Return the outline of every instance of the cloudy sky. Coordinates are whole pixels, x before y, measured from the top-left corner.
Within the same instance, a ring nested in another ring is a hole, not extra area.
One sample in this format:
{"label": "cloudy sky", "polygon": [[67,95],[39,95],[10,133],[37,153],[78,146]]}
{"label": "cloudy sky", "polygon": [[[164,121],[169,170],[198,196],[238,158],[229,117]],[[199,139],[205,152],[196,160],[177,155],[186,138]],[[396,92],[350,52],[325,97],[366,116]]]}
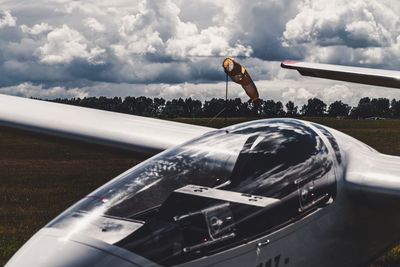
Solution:
{"label": "cloudy sky", "polygon": [[[192,97],[202,100],[214,97],[224,97],[224,74],[220,65],[225,56],[234,56],[248,68],[258,87],[262,98],[286,101],[291,100],[299,104],[311,97],[318,97],[328,102],[339,99],[354,105],[362,96],[395,98],[400,99],[400,90],[373,87],[301,77],[296,72],[280,69],[279,61],[286,59],[393,69],[400,69],[400,2],[396,0],[296,0],[230,1],[208,0],[187,1],[179,0],[97,0],[93,1],[51,0],[26,1],[22,0],[0,0],[0,93],[47,98],[64,97],[145,95],[151,97]],[[230,97],[246,97],[241,88],[231,83]]]}

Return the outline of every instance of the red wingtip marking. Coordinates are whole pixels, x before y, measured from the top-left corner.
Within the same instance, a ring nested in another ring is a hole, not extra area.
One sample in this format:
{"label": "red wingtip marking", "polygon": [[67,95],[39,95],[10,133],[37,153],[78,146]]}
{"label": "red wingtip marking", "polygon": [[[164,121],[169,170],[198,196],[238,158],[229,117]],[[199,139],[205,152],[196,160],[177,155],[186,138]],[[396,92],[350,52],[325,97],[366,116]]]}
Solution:
{"label": "red wingtip marking", "polygon": [[295,64],[299,62],[298,61],[292,60],[285,60],[281,62],[281,66],[282,68],[286,68],[290,67],[290,66]]}
{"label": "red wingtip marking", "polygon": [[292,60],[284,60],[282,63],[282,64],[287,65],[294,64],[298,63],[298,61]]}

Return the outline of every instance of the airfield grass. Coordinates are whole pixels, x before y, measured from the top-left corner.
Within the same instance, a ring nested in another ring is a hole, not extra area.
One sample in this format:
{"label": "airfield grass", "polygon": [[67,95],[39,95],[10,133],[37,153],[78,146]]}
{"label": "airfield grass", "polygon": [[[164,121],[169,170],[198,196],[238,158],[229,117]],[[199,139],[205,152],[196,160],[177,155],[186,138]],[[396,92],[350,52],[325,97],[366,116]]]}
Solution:
{"label": "airfield grass", "polygon": [[[4,265],[7,261],[24,242],[53,218],[72,204],[112,178],[145,159],[135,154],[102,148],[77,142],[63,140],[56,138],[28,133],[8,128],[0,127],[0,266]],[[342,131],[368,144],[381,152],[400,156],[400,120],[339,120],[328,118],[304,118],[308,120],[317,122]],[[183,118],[176,121],[213,127],[217,128],[250,120],[246,118],[229,118],[226,123],[222,117],[214,120],[206,119],[195,119]],[[389,251],[369,267],[385,267],[400,266],[400,245]]]}

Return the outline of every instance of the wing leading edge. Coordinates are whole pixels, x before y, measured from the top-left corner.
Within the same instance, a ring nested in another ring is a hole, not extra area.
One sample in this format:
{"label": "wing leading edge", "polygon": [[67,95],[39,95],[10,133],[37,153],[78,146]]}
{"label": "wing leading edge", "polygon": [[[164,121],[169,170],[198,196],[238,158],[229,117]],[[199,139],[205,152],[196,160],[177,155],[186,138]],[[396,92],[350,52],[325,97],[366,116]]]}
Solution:
{"label": "wing leading edge", "polygon": [[366,68],[345,66],[325,64],[301,62],[286,60],[281,63],[281,67],[284,68],[297,70],[301,75],[306,76],[329,79],[351,82],[363,84],[396,88],[400,88],[400,71],[385,70]]}
{"label": "wing leading edge", "polygon": [[214,129],[212,128],[204,127],[169,121],[99,110],[37,100],[5,95],[0,95],[0,125],[12,127],[66,138],[104,145],[116,148],[149,154],[154,154],[171,147],[175,146]]}

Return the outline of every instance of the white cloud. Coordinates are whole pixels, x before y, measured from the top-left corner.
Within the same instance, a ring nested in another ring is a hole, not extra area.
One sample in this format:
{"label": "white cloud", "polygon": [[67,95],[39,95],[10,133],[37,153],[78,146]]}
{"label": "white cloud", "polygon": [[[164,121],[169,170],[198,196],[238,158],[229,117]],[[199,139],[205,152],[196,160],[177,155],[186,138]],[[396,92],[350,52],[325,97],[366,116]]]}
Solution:
{"label": "white cloud", "polygon": [[[289,100],[301,105],[306,103],[308,99],[316,97],[324,101],[328,105],[333,102],[337,100],[341,100],[346,103],[353,105],[357,105],[358,100],[362,97],[362,89],[355,88],[348,84],[336,84],[332,82],[323,87],[311,86],[307,88],[301,87],[291,87],[286,90],[282,92],[282,99]],[[369,91],[369,95],[373,97],[380,94],[372,94]]]}
{"label": "white cloud", "polygon": [[69,98],[78,97],[82,98],[88,96],[88,93],[78,88],[67,89],[62,87],[45,88],[41,85],[34,85],[30,83],[24,83],[14,86],[0,88],[0,93],[19,96],[30,97],[45,99],[64,98]]}
{"label": "white cloud", "polygon": [[43,22],[39,24],[35,24],[34,26],[30,27],[29,27],[26,25],[25,24],[20,26],[22,32],[27,33],[34,35],[37,35],[42,33],[47,32],[53,29],[54,28],[47,23]]}
{"label": "white cloud", "polygon": [[173,2],[169,0],[161,1],[147,0],[140,3],[138,11],[134,13],[122,17],[119,22],[120,43],[113,45],[116,55],[122,58],[130,54],[137,54],[141,55],[150,54],[155,54],[161,57],[170,56],[178,58],[201,56],[219,56],[223,55],[248,56],[252,53],[251,47],[241,44],[239,40],[231,41],[232,35],[232,29],[222,25],[211,25],[200,30],[195,24],[189,21],[185,22],[180,19],[180,8]]}
{"label": "white cloud", "polygon": [[337,0],[326,1],[320,0],[312,1],[304,0],[298,4],[299,8],[298,14],[287,22],[283,35],[283,43],[290,48],[301,50],[305,61],[311,61],[351,65],[361,65],[374,66],[380,68],[387,68],[398,69],[400,62],[398,55],[400,51],[400,19],[397,15],[400,11],[400,5],[396,2],[388,0],[357,0],[353,1]]}
{"label": "white cloud", "polygon": [[16,25],[16,18],[11,15],[10,11],[7,10],[3,11],[0,10],[0,29],[3,28],[8,27],[12,27]]}
{"label": "white cloud", "polygon": [[306,100],[315,96],[308,90],[302,87],[300,88],[288,88],[288,90],[287,91],[282,93],[282,97],[285,99],[288,99],[296,103],[308,101]]}
{"label": "white cloud", "polygon": [[99,21],[92,17],[91,18],[87,18],[85,21],[85,25],[91,29],[92,30],[96,32],[105,32],[106,29],[104,25],[99,22]]}
{"label": "white cloud", "polygon": [[302,78],[296,81],[290,80],[283,80],[276,83],[276,84],[280,84],[280,96],[275,96],[275,99],[279,99],[285,102],[286,101],[291,100],[300,106],[306,103],[309,98],[318,98],[324,101],[328,105],[334,101],[339,100],[352,106],[356,106],[361,97],[380,98],[387,98],[391,99],[393,98],[400,99],[400,91],[396,89],[363,85],[358,84],[333,81],[309,78]]}
{"label": "white cloud", "polygon": [[163,46],[163,41],[160,36],[160,32],[153,28],[149,22],[153,19],[151,18],[146,18],[144,13],[140,13],[133,15],[128,15],[121,18],[120,24],[119,31],[121,39],[119,44],[114,45],[115,50],[118,56],[123,57],[130,54],[138,54],[142,55],[148,53],[154,53]]}
{"label": "white cloud", "polygon": [[210,27],[199,32],[198,32],[196,27],[191,27],[191,25],[183,24],[177,30],[181,33],[175,38],[167,40],[166,49],[166,54],[177,58],[193,57],[214,56],[212,55],[221,56],[250,56],[252,50],[250,46],[245,46],[239,42],[238,42],[231,46],[226,38],[230,31],[224,27]]}
{"label": "white cloud", "polygon": [[40,61],[47,64],[51,64],[70,63],[73,59],[78,58],[84,59],[91,63],[97,64],[101,62],[101,56],[105,50],[98,47],[94,47],[90,48],[87,41],[85,37],[77,31],[68,27],[66,24],[61,27],[57,28],[50,32],[47,36],[47,42],[42,46],[38,48],[37,53],[40,57]]}
{"label": "white cloud", "polygon": [[399,31],[399,19],[395,11],[380,1],[374,0],[361,0],[351,1],[339,0],[325,1],[321,0],[311,1],[305,0],[298,4],[300,11],[294,18],[287,22],[285,31],[283,33],[284,39],[287,44],[295,44],[312,43],[323,46],[336,45],[343,45],[355,48],[360,48],[373,46],[382,47],[390,45],[395,39]]}

